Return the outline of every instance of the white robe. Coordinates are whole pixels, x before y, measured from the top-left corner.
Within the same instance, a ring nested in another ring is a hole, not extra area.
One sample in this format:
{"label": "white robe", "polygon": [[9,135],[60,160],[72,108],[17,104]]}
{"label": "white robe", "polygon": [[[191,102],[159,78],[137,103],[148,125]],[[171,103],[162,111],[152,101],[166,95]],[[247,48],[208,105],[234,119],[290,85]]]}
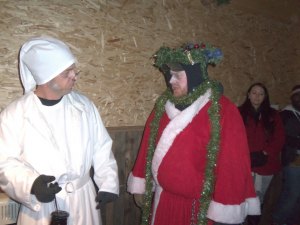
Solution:
{"label": "white robe", "polygon": [[101,224],[100,211],[96,209],[95,196],[96,198],[95,188],[89,176],[90,169],[93,165],[95,173],[94,179],[100,191],[104,191],[119,194],[118,172],[116,161],[111,150],[112,141],[104,126],[97,110],[93,103],[84,96],[76,92],[65,95],[59,103],[53,106],[43,106],[33,91],[14,101],[0,113],[0,187],[13,199],[21,203],[21,207],[18,219],[18,224],[25,225],[49,225],[51,211],[55,210],[54,201],[49,203],[41,203],[30,193],[33,182],[40,174],[55,176],[62,189],[56,196],[59,209],[69,212],[68,225],[96,225]]}

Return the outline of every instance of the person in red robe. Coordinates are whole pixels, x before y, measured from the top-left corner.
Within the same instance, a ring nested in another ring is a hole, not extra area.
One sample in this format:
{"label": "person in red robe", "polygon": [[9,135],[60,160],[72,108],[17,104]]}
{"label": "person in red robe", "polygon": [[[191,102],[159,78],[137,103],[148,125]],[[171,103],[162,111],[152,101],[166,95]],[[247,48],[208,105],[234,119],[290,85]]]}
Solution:
{"label": "person in red robe", "polygon": [[164,47],[160,48],[155,55],[155,65],[164,73],[168,88],[158,100],[146,123],[144,132],[136,162],[128,178],[127,187],[128,192],[134,194],[137,204],[143,195],[143,202],[142,209],[143,213],[142,220],[142,225],[170,225],[239,224],[243,223],[247,215],[260,215],[260,202],[256,195],[251,174],[248,145],[245,129],[237,107],[227,98],[222,94],[223,89],[220,83],[208,78],[207,71],[208,64],[217,64],[222,58],[222,51],[207,44],[191,44],[175,49]]}

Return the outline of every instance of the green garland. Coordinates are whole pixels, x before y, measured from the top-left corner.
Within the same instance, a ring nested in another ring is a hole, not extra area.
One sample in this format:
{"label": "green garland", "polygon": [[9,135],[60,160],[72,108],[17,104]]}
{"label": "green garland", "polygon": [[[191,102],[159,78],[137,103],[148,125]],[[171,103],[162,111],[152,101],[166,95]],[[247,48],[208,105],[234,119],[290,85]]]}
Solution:
{"label": "green garland", "polygon": [[186,105],[190,105],[210,88],[212,92],[210,97],[211,105],[208,111],[211,127],[211,137],[207,147],[207,162],[205,170],[205,179],[203,184],[203,188],[200,193],[201,196],[199,200],[200,204],[200,208],[197,216],[199,225],[203,225],[207,224],[207,220],[206,216],[214,187],[215,180],[214,169],[216,165],[217,155],[219,149],[220,137],[220,117],[219,113],[220,107],[219,102],[220,94],[218,81],[207,80],[189,95],[179,98],[175,98],[172,94],[171,90],[167,89],[158,99],[155,106],[155,115],[150,127],[150,134],[148,151],[147,155],[146,172],[145,176],[146,182],[146,190],[144,198],[144,203],[142,213],[142,225],[149,225],[151,215],[151,208],[153,196],[152,188],[153,186],[153,179],[151,169],[152,165],[152,161],[156,146],[156,140],[158,132],[160,120],[165,110],[166,101],[169,100],[175,104]]}
{"label": "green garland", "polygon": [[159,49],[154,55],[155,61],[154,66],[161,68],[165,64],[172,62],[173,63],[179,63],[188,65],[189,64],[195,64],[199,63],[199,64],[207,66],[207,64],[212,64],[216,65],[222,60],[223,56],[222,51],[218,48],[214,47],[208,43],[200,43],[198,44],[187,43],[178,48],[172,48],[164,46]]}

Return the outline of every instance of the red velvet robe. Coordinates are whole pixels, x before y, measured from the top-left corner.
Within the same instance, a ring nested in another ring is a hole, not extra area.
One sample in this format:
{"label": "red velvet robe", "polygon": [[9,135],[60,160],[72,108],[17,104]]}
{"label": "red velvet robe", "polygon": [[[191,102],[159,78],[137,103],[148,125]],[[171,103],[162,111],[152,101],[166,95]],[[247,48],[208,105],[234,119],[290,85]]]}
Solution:
{"label": "red velvet robe", "polygon": [[[205,95],[201,96],[190,106],[182,111],[177,110],[172,103],[167,102],[165,107],[166,111],[160,122],[157,144],[152,163],[152,171],[155,183],[155,195],[153,208],[152,225],[190,225],[193,211],[197,219],[200,195],[205,176],[204,172],[207,158],[207,151],[206,147],[210,138],[210,125],[208,111],[210,105],[209,96],[209,90]],[[230,224],[242,223],[248,214],[256,215],[260,213],[260,203],[255,193],[250,168],[249,153],[245,130],[241,117],[236,107],[226,97],[221,97],[220,102],[221,108],[220,112],[221,120],[221,139],[216,170],[216,183],[212,198],[207,215],[210,220]],[[128,180],[128,189],[129,193],[143,194],[145,190],[145,172],[146,158],[150,133],[150,124],[156,111],[153,111],[148,118],[137,160]]]}

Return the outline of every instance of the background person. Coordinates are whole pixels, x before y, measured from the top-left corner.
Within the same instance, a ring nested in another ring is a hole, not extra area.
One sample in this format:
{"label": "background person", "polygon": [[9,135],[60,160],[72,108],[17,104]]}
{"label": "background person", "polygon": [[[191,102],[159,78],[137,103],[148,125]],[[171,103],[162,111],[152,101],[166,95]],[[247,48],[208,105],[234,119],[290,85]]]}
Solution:
{"label": "background person", "polygon": [[[138,205],[140,197],[144,194],[142,225],[164,225],[229,224],[241,224],[247,214],[260,214],[259,201],[255,193],[250,168],[249,153],[245,130],[241,117],[236,107],[227,98],[222,95],[222,89],[219,83],[208,78],[207,71],[207,64],[217,64],[222,58],[222,51],[207,44],[190,44],[176,49],[165,47],[160,48],[155,56],[155,64],[164,74],[169,88],[160,96],[146,123],[140,149],[133,169],[128,178],[128,191],[134,195]],[[151,192],[155,190],[154,197]]]}
{"label": "background person", "polygon": [[[267,88],[261,83],[254,83],[249,87],[245,101],[239,108],[242,117],[246,128],[249,147],[251,158],[251,166],[254,176],[256,192],[260,199],[261,203],[263,203],[265,194],[274,175],[281,171],[281,166],[280,155],[284,141],[284,131],[282,122],[278,111],[271,107]],[[248,216],[248,224],[258,224],[261,216]]]}
{"label": "background person", "polygon": [[286,106],[281,112],[281,117],[284,125],[286,137],[284,147],[282,152],[283,174],[282,190],[273,214],[273,218],[274,224],[284,224],[291,225],[300,224],[300,156],[300,85],[295,85],[292,89],[290,100],[291,100],[291,105]]}
{"label": "background person", "polygon": [[[37,37],[29,40],[21,47],[19,58],[19,65],[20,75],[25,94],[7,106],[0,114],[0,187],[9,196],[21,204],[17,223],[21,225],[49,225],[51,214],[55,209],[54,199],[56,195],[58,209],[69,212],[68,224],[76,225],[101,224],[100,214],[98,208],[106,202],[116,199],[119,192],[117,165],[111,149],[112,141],[103,124],[96,107],[87,97],[73,90],[77,77],[76,60],[67,45],[59,40],[48,37]],[[90,177],[90,167],[94,168],[94,180],[99,189],[98,195],[95,191],[95,187]]]}

